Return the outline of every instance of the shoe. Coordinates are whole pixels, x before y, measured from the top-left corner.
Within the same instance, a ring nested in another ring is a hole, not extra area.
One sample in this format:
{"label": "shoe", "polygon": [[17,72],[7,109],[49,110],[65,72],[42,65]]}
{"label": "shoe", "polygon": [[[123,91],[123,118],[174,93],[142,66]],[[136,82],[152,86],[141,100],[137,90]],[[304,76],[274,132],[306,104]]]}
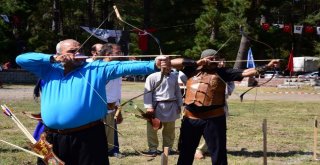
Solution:
{"label": "shoe", "polygon": [[[149,150],[141,153],[145,154],[146,156],[155,157],[156,157],[158,153],[158,150]],[[160,151],[159,150],[159,152],[160,152]]]}
{"label": "shoe", "polygon": [[161,155],[163,152],[159,150],[156,150],[157,155]]}
{"label": "shoe", "polygon": [[200,150],[196,150],[196,152],[194,156],[194,158],[200,160],[200,159],[204,159],[204,155],[203,154]]}
{"label": "shoe", "polygon": [[171,155],[175,155],[179,153],[178,152],[172,149],[169,149],[169,153],[167,154]]}
{"label": "shoe", "polygon": [[119,159],[124,158],[122,157],[126,157],[122,154],[120,153],[114,153],[113,156]]}

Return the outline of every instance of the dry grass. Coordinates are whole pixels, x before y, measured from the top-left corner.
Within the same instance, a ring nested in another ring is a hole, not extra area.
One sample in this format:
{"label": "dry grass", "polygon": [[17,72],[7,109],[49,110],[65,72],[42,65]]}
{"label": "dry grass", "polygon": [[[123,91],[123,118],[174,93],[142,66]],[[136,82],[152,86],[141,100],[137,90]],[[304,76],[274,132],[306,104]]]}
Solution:
{"label": "dry grass", "polygon": [[[301,99],[294,101],[290,101],[274,100],[270,101],[262,100],[255,101],[250,100],[240,103],[239,100],[230,99],[230,116],[228,119],[228,158],[229,164],[250,165],[263,164],[262,141],[262,123],[263,119],[267,119],[268,127],[268,164],[284,164],[314,165],[320,163],[312,160],[313,134],[314,116],[320,116],[320,105],[319,101],[310,102],[305,102]],[[147,149],[146,134],[146,122],[133,116],[134,111],[131,106],[126,106],[124,112],[125,121],[119,126],[119,130],[124,136],[120,138],[120,150],[127,157],[120,159],[114,158],[110,158],[111,164],[116,164],[131,165],[135,164],[139,165],[148,164],[146,165],[160,164],[160,157],[152,158],[139,155],[135,150],[143,151]],[[0,144],[0,165],[18,165],[35,164],[36,158],[26,153],[22,152],[4,144]],[[27,140],[10,119],[0,114],[0,139],[8,141],[28,149]],[[30,95],[30,99],[17,100],[7,100],[3,102],[1,97],[0,104],[5,103],[14,110],[17,116],[31,132],[36,124],[36,121],[31,120],[19,113],[26,110],[35,112],[39,111],[39,105],[32,100]],[[123,88],[125,99],[140,93],[143,87],[143,83],[124,83]],[[212,164],[208,156],[205,160],[197,160],[193,163],[198,165]],[[178,155],[169,156],[169,164],[176,164]],[[140,97],[136,102],[142,108],[142,100]],[[176,136],[178,139],[179,133],[179,127],[176,130]],[[180,121],[177,121],[176,127],[180,126]],[[304,97],[313,97],[311,94]],[[268,91],[273,89],[267,88]],[[320,146],[317,150],[320,151]]]}

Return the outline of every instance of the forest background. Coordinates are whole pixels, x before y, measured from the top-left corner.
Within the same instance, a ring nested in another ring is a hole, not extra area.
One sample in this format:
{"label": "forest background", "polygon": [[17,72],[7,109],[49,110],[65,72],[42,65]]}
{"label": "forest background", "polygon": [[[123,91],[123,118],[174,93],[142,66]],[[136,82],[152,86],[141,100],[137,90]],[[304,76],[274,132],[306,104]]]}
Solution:
{"label": "forest background", "polygon": [[[97,27],[104,22],[100,28],[105,29],[123,30],[129,32],[129,54],[159,54],[159,46],[164,54],[179,54],[185,57],[196,59],[200,56],[201,51],[208,48],[216,49],[229,60],[246,59],[249,47],[252,48],[254,59],[263,59],[276,58],[285,60],[281,70],[285,70],[290,52],[293,48],[295,57],[304,56],[319,56],[320,48],[320,36],[315,29],[320,25],[320,1],[314,0],[204,0],[163,0],[159,1],[153,0],[132,0],[128,1],[122,0],[70,0],[66,1],[58,0],[0,0],[0,12],[1,16],[0,23],[0,64],[11,60],[15,68],[14,61],[17,55],[24,52],[33,51],[47,53],[54,53],[56,42],[68,38],[73,38],[82,43],[91,35],[79,26]],[[160,46],[149,36],[147,49],[142,51],[139,47],[139,37],[136,30],[118,20],[113,9],[114,4],[118,8],[123,20],[144,30],[151,30],[153,35],[158,39]],[[314,32],[303,32],[299,34],[287,32],[275,25],[284,25],[284,24],[292,26],[297,25],[310,26],[314,28]],[[90,53],[90,47],[96,42],[105,43],[92,36],[83,47],[86,53]],[[245,63],[230,64],[236,68],[244,68]],[[269,24],[267,29],[262,25]]]}

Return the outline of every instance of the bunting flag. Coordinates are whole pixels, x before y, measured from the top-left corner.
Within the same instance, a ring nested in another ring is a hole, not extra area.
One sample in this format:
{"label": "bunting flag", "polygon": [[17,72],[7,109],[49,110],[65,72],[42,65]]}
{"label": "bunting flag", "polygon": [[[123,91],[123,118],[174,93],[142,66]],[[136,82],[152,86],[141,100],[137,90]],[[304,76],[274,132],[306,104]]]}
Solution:
{"label": "bunting flag", "polygon": [[310,33],[308,34],[314,33],[314,27],[312,26],[305,26],[304,32],[306,33]]}
{"label": "bunting flag", "polygon": [[116,39],[115,40],[117,44],[120,40],[122,33],[122,31],[120,30],[115,30],[101,29],[93,28],[89,27],[79,26],[83,29],[97,38],[101,40],[106,42],[110,42],[110,38]]}
{"label": "bunting flag", "polygon": [[284,25],[282,24],[272,24],[273,26],[281,29],[282,28],[284,28]]}
{"label": "bunting flag", "polygon": [[318,27],[316,28],[317,32],[317,35],[320,35],[320,27]]}
{"label": "bunting flag", "polygon": [[266,31],[268,31],[270,28],[270,24],[268,23],[262,23],[262,29]]}
{"label": "bunting flag", "polygon": [[288,60],[288,64],[286,70],[288,70],[290,72],[290,76],[292,76],[294,71],[293,58],[293,47],[290,53],[289,59]]}
{"label": "bunting flag", "polygon": [[285,24],[283,28],[283,32],[290,33],[292,32],[292,29],[291,24]]}
{"label": "bunting flag", "polygon": [[10,23],[9,19],[7,15],[2,14],[0,15],[3,20],[7,23]]}
{"label": "bunting flag", "polygon": [[294,25],[294,33],[297,34],[302,34],[303,26],[304,25]]}
{"label": "bunting flag", "polygon": [[255,68],[255,65],[252,52],[251,47],[250,47],[248,51],[247,62],[247,68]]}

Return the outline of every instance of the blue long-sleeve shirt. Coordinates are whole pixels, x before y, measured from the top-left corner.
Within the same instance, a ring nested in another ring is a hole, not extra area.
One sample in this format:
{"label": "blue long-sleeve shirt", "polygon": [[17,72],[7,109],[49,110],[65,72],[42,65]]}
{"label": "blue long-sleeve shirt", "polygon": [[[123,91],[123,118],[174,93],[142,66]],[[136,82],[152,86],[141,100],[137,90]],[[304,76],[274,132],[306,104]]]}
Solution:
{"label": "blue long-sleeve shirt", "polygon": [[109,62],[103,62],[102,60],[98,60],[91,63],[86,63],[78,68],[65,75],[63,67],[60,63],[50,63],[50,55],[41,53],[27,53],[18,56],[16,59],[17,64],[23,68],[33,73],[45,81],[42,88],[41,101],[41,113],[44,124],[50,128],[57,129],[61,129],[74,128],[103,118],[107,112],[105,87],[107,80],[115,79],[124,75],[141,74],[149,74],[158,70],[155,66],[154,61],[129,61],[121,62],[117,61]]}

